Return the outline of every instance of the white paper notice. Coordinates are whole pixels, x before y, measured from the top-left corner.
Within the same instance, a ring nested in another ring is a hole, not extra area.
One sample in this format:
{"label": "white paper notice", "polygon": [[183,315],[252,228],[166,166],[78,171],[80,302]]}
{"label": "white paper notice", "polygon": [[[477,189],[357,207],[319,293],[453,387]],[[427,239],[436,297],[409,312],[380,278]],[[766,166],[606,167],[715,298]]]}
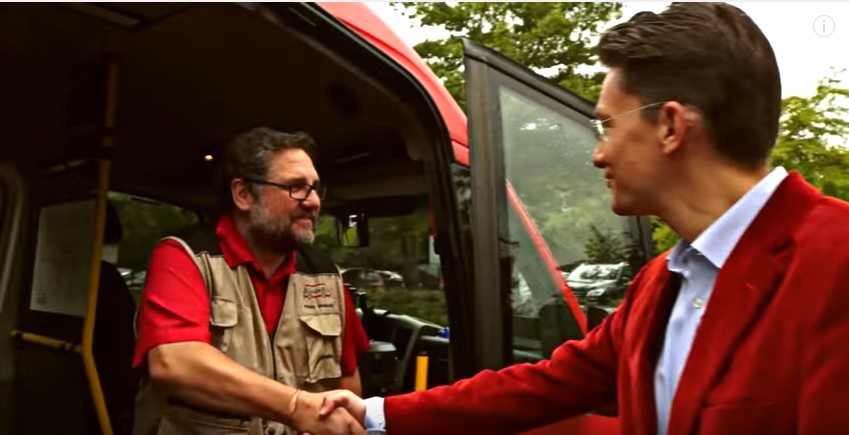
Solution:
{"label": "white paper notice", "polygon": [[49,312],[84,317],[87,298],[87,292],[96,208],[96,202],[88,201],[66,203],[42,208],[40,215],[36,257],[30,310]]}

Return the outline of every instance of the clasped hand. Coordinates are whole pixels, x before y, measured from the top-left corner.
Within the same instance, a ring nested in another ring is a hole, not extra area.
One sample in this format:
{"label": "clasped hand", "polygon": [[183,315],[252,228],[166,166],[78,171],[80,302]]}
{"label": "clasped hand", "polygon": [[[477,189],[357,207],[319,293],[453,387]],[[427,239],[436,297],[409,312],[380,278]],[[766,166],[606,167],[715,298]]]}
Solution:
{"label": "clasped hand", "polygon": [[293,422],[299,433],[303,435],[367,435],[364,428],[365,410],[365,405],[362,399],[348,390],[336,390],[326,393],[301,393],[300,401],[293,416]]}

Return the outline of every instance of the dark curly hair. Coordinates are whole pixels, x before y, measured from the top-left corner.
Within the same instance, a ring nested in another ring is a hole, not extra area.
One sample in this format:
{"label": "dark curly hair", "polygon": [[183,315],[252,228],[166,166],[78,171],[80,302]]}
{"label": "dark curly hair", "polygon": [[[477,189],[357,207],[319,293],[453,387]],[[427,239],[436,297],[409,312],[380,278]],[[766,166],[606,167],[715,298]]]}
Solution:
{"label": "dark curly hair", "polygon": [[[240,178],[265,179],[268,175],[268,168],[271,157],[277,152],[283,150],[299,149],[305,151],[311,158],[315,159],[316,143],[309,134],[302,132],[287,133],[277,131],[267,127],[256,127],[235,137],[228,143],[223,164],[223,172],[219,176],[219,180],[222,203],[226,209],[231,209],[233,204],[230,189],[230,184],[233,179]],[[252,184],[248,184],[251,194],[258,195],[257,187]]]}

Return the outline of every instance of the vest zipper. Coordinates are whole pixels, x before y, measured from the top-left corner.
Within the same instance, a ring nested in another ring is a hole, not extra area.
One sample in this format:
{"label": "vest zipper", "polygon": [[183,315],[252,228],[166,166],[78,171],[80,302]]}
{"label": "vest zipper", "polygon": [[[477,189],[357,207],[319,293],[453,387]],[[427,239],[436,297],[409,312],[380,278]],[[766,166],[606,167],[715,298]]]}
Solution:
{"label": "vest zipper", "polygon": [[269,337],[272,362],[273,378],[276,382],[280,382],[277,376],[276,358],[275,353],[276,334],[279,328],[279,319],[278,324],[272,333]]}
{"label": "vest zipper", "polygon": [[269,336],[271,356],[272,358],[272,363],[273,379],[277,382],[281,382],[278,378],[275,352],[276,354],[276,335],[280,328],[280,325],[283,319],[286,303],[286,296],[288,293],[288,288],[290,281],[290,276],[286,276],[283,280],[284,300],[281,312],[273,331]]}

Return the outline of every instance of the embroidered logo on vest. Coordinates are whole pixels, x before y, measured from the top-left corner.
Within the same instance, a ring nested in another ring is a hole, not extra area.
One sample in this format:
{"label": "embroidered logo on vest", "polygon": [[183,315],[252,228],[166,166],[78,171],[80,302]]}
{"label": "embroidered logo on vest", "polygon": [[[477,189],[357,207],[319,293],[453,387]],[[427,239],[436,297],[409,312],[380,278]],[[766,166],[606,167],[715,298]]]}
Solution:
{"label": "embroidered logo on vest", "polygon": [[330,308],[335,306],[331,291],[327,287],[326,283],[317,283],[313,284],[304,284],[303,297],[303,303],[305,308],[309,307],[310,308]]}
{"label": "embroidered logo on vest", "polygon": [[319,283],[315,284],[306,284],[304,290],[304,299],[317,299],[330,298],[331,294],[327,287],[324,283]]}

